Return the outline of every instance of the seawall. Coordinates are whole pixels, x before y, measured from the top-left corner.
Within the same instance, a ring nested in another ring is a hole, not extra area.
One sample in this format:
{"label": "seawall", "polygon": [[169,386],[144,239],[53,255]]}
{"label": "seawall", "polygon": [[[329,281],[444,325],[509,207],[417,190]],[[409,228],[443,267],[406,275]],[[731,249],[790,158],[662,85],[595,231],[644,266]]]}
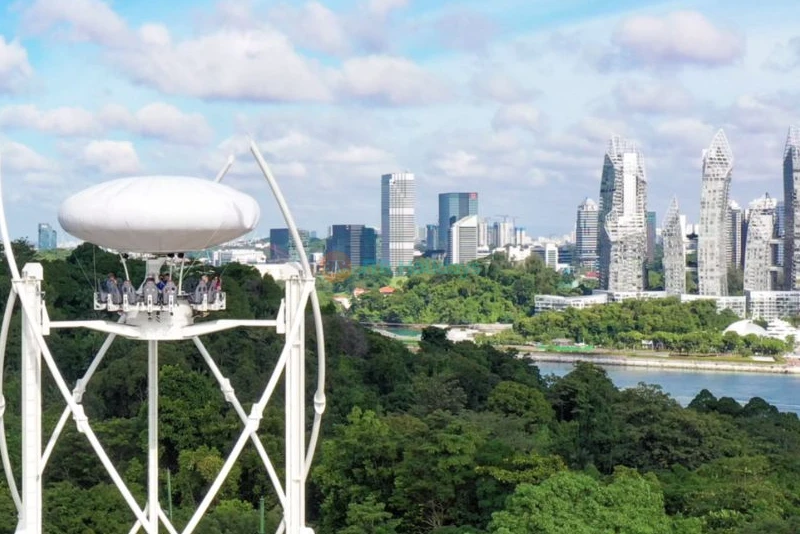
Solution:
{"label": "seawall", "polygon": [[800,365],[776,364],[766,364],[704,361],[694,360],[660,359],[636,357],[581,354],[559,354],[540,352],[519,352],[518,357],[535,361],[561,363],[575,363],[581,361],[589,362],[599,365],[607,365],[669,369],[678,369],[729,372],[788,374],[800,374]]}

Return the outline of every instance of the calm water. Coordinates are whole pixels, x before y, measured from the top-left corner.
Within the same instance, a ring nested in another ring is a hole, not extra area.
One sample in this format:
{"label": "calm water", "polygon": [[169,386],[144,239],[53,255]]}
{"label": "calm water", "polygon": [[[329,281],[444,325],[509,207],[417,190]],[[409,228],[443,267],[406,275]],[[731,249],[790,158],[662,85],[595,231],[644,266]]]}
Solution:
{"label": "calm water", "polygon": [[[663,390],[685,406],[703,389],[707,389],[717,397],[731,397],[743,404],[753,397],[760,397],[782,411],[800,413],[800,375],[731,373],[704,371],[613,366],[602,366],[607,372],[610,379],[620,388],[632,387],[641,382],[660,385]],[[543,375],[554,374],[561,377],[573,368],[572,363],[560,363],[536,362]]]}

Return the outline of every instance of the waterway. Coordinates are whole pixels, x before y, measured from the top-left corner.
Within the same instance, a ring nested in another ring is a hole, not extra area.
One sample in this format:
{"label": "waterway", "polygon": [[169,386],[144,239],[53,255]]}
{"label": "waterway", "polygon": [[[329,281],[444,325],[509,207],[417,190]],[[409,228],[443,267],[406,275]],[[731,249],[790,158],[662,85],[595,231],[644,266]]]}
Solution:
{"label": "waterway", "polygon": [[[685,406],[703,389],[707,389],[717,397],[731,397],[741,404],[748,402],[752,397],[760,397],[782,411],[800,413],[800,375],[730,372],[614,366],[602,366],[617,387],[622,388],[634,387],[642,382],[661,386],[663,390]],[[550,374],[562,376],[572,370],[574,364],[566,363],[536,362],[543,376]]]}

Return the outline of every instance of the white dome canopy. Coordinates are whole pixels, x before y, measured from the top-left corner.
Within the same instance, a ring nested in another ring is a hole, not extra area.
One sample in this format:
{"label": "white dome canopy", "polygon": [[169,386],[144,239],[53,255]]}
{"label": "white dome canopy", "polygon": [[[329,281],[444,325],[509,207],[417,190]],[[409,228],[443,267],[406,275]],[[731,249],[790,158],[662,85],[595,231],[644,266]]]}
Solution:
{"label": "white dome canopy", "polygon": [[259,206],[253,198],[230,187],[210,180],[179,176],[145,176],[119,179],[95,185],[68,198],[60,207],[58,218],[63,229],[70,234],[91,243],[123,252],[169,253],[201,250],[230,241],[246,234],[256,227],[260,214]]}
{"label": "white dome canopy", "polygon": [[733,323],[725,329],[723,333],[733,332],[743,337],[749,334],[754,334],[758,336],[767,336],[767,330],[750,320],[741,320]]}

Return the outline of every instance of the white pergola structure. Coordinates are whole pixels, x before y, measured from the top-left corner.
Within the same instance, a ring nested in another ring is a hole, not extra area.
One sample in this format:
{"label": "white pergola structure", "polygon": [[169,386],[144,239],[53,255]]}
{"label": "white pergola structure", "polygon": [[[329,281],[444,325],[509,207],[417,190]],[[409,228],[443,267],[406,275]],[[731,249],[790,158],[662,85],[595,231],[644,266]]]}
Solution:
{"label": "white pergola structure", "polygon": [[[305,524],[305,485],[318,437],[325,405],[324,386],[325,355],[322,321],[313,275],[297,228],[278,185],[255,144],[251,141],[250,148],[271,189],[295,243],[300,262],[283,265],[279,278],[285,282],[285,296],[276,320],[212,320],[195,324],[192,318],[193,312],[209,310],[207,303],[192,302],[182,293],[159,307],[160,320],[153,320],[153,302],[126,303],[118,320],[49,321],[42,292],[43,270],[41,264],[29,263],[20,271],[14,258],[0,192],[0,233],[13,281],[0,332],[0,454],[8,485],[19,514],[16,534],[42,534],[42,481],[45,468],[58,438],[71,416],[79,432],[85,435],[109,475],[133,513],[131,532],[179,534],[159,503],[158,406],[158,349],[160,343],[178,340],[192,340],[217,381],[224,396],[242,420],[243,429],[214,481],[192,517],[180,533],[191,534],[205,514],[248,442],[254,445],[272,482],[284,512],[278,533],[314,534]],[[82,404],[82,396],[116,336],[148,342],[148,480],[146,504],[138,503],[96,437]],[[201,340],[201,336],[238,327],[273,327],[285,336],[285,344],[272,374],[261,396],[247,412]],[[22,478],[20,491],[12,471],[3,418],[5,400],[2,394],[2,373],[9,328],[16,301],[20,303],[22,311],[21,373],[22,387]],[[107,337],[82,378],[70,390],[45,339],[52,329],[84,328],[107,333]],[[282,375],[285,383],[285,479],[282,483],[257,433],[262,415]],[[306,441],[305,396],[305,310],[310,299],[315,321],[319,367],[314,404],[314,416],[310,437]],[[42,431],[42,364],[50,371],[66,404],[64,411],[44,449]],[[145,250],[153,241],[146,231],[133,228],[124,235],[110,228],[108,235],[118,237],[126,243],[137,243],[147,252],[165,252],[161,245]],[[202,237],[204,230],[168,226],[160,234],[175,236],[175,231],[187,230],[186,239]],[[219,183],[233,163],[231,158],[211,184],[233,191]],[[208,231],[206,244],[225,235],[220,222],[215,232]],[[171,220],[179,226],[186,223],[186,218],[177,217]],[[237,218],[242,216],[241,206],[233,206]],[[213,196],[208,200],[217,207],[221,201]],[[154,217],[154,213],[142,213],[143,218]],[[257,205],[252,226],[258,221]],[[78,233],[87,231],[76,227]]]}

